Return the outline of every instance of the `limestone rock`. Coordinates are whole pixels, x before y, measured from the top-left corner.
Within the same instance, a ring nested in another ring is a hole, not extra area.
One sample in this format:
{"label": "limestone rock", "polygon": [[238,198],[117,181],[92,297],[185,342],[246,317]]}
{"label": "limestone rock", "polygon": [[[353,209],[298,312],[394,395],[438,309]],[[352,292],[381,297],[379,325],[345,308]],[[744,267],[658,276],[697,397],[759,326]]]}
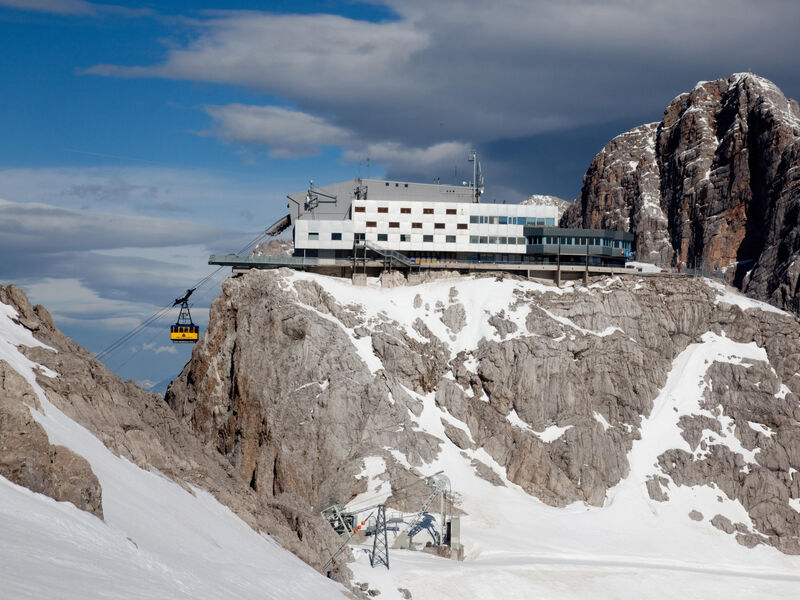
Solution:
{"label": "limestone rock", "polygon": [[638,127],[613,139],[592,162],[585,175],[581,196],[569,207],[561,221],[562,226],[599,227],[633,232],[637,259],[664,267],[697,266],[723,274],[729,282],[754,297],[796,312],[800,311],[800,197],[795,193],[800,180],[800,111],[795,101],[787,99],[772,82],[749,73],[737,73],[728,78],[698,83],[692,91],[680,95],[667,106],[662,121]]}

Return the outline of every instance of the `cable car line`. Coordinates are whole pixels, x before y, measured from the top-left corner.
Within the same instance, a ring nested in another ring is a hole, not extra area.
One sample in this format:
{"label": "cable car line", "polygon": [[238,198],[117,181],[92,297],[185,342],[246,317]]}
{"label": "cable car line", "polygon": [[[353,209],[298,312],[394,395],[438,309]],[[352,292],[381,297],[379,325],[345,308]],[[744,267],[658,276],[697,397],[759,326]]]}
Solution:
{"label": "cable car line", "polygon": [[[164,317],[176,305],[174,301],[157,311],[131,330],[123,335],[96,354],[94,358],[101,359],[107,359],[149,326]],[[215,275],[225,267],[220,266],[196,282],[190,289],[196,290],[202,287],[212,280]],[[244,253],[259,243],[269,235],[265,232],[262,232],[241,249],[238,251],[238,255]],[[196,326],[188,324],[184,326]]]}

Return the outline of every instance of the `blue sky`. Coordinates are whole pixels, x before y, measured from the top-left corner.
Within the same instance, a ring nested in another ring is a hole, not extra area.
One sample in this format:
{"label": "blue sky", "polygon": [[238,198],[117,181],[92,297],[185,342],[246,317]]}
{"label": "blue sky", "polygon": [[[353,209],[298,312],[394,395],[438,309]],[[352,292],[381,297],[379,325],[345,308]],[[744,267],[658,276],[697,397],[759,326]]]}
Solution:
{"label": "blue sky", "polygon": [[[0,282],[20,284],[35,301],[49,306],[62,330],[93,351],[98,351],[208,273],[207,254],[237,250],[283,213],[286,194],[304,189],[310,177],[322,184],[365,174],[368,156],[371,176],[450,181],[455,167],[466,169],[467,150],[479,149],[487,181],[487,200],[517,201],[534,192],[575,198],[590,160],[611,137],[638,124],[659,120],[668,101],[698,82],[749,69],[774,81],[789,97],[800,97],[800,73],[793,62],[800,48],[796,31],[800,8],[790,0],[674,0],[670,2],[571,0],[548,2],[534,0],[462,1],[387,0],[372,2],[158,2],[102,4],[78,0],[0,0],[0,132],[0,255]],[[174,376],[188,358],[189,348],[168,345],[163,327],[147,330],[108,364],[126,379],[158,381]],[[198,292],[195,313],[202,324],[218,285]]]}

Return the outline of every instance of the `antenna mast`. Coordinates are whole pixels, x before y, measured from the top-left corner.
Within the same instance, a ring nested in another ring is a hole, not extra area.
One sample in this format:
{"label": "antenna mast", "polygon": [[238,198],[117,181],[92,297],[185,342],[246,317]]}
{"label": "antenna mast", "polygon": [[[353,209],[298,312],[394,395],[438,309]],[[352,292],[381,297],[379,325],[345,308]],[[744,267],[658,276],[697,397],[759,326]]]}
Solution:
{"label": "antenna mast", "polygon": [[473,163],[473,176],[472,180],[473,202],[478,204],[480,201],[480,197],[484,191],[483,182],[483,176],[481,172],[479,161],[477,157],[477,153],[474,149],[470,154],[468,160]]}

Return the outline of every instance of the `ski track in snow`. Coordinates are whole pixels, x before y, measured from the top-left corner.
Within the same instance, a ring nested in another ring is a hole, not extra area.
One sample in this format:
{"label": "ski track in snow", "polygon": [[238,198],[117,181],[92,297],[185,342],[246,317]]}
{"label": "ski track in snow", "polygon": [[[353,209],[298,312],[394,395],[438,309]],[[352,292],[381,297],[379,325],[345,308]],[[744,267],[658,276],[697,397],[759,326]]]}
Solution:
{"label": "ski track in snow", "polygon": [[56,598],[60,600],[83,600],[100,597],[115,600],[136,598],[159,599],[272,599],[343,598],[343,587],[317,574],[313,569],[265,535],[256,532],[210,494],[195,487],[192,494],[157,472],[144,471],[125,459],[113,455],[98,439],[51,404],[36,381],[35,368],[52,378],[58,375],[28,360],[16,346],[43,347],[26,328],[10,320],[18,315],[12,308],[0,302],[0,359],[5,360],[33,386],[44,414],[32,409],[31,413],[47,433],[50,443],[64,445],[88,460],[101,485],[105,522],[65,502],[58,502],[0,478],[0,597],[14,600]]}

